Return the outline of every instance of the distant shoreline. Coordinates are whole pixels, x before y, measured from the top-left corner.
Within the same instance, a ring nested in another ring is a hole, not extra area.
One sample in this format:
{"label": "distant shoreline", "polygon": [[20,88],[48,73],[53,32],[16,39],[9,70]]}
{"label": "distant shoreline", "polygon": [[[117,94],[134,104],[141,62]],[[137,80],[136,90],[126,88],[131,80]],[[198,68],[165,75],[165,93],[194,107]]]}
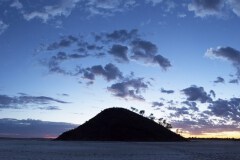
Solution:
{"label": "distant shoreline", "polygon": [[[218,141],[240,141],[240,138],[200,138],[193,137],[189,138],[185,138],[191,141],[199,140],[203,140]],[[0,140],[44,140],[42,141],[54,140],[54,138],[27,138],[11,137],[0,137]],[[162,141],[165,142],[167,141]]]}

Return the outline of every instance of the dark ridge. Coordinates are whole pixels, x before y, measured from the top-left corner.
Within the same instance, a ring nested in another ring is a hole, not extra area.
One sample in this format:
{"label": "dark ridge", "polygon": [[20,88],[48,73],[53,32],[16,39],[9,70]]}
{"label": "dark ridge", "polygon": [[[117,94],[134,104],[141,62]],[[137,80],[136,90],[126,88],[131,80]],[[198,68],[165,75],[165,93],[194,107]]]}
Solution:
{"label": "dark ridge", "polygon": [[88,121],[76,128],[72,130],[65,132],[59,136],[56,140],[93,141],[140,141],[144,142],[171,141],[186,141],[188,140],[179,135],[171,131],[151,120],[135,113],[126,109],[122,108],[110,108],[104,110]]}

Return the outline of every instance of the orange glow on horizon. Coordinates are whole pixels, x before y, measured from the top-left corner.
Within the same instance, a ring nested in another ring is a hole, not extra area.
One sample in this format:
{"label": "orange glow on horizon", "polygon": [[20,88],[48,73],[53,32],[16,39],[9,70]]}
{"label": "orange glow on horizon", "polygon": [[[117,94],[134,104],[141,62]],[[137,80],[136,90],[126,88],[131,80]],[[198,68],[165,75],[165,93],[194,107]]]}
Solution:
{"label": "orange glow on horizon", "polygon": [[206,133],[208,132],[201,134],[196,134],[184,133],[180,134],[184,137],[189,138],[193,137],[200,138],[231,138],[240,139],[240,132],[236,131],[224,131],[226,132],[222,131],[224,132],[212,133]]}

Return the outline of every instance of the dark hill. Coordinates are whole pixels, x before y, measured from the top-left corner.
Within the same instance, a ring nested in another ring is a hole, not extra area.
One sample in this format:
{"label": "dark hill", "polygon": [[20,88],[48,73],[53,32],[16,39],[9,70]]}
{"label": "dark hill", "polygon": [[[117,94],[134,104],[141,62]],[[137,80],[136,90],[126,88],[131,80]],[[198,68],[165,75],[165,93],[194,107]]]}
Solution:
{"label": "dark hill", "polygon": [[186,139],[160,125],[149,119],[123,108],[110,108],[104,110],[93,118],[76,128],[72,130],[65,132],[59,136],[56,140],[67,140],[90,141],[185,141]]}

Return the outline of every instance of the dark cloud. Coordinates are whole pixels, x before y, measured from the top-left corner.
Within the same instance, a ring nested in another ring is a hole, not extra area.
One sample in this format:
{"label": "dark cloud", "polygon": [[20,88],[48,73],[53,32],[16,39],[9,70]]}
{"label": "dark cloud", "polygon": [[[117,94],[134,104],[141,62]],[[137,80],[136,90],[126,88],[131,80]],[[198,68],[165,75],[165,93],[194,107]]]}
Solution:
{"label": "dark cloud", "polygon": [[163,88],[161,88],[161,93],[172,94],[174,93],[174,90],[166,90]]}
{"label": "dark cloud", "polygon": [[210,90],[209,95],[213,97],[214,99],[216,97],[216,93],[212,90]]}
{"label": "dark cloud", "polygon": [[160,102],[152,102],[152,107],[162,107],[164,104]]}
{"label": "dark cloud", "polygon": [[224,78],[220,77],[216,77],[218,78],[213,82],[216,83],[224,83],[225,82]]}
{"label": "dark cloud", "polygon": [[186,107],[181,107],[181,108],[170,106],[172,107],[168,107],[168,110],[171,110],[175,112],[170,114],[170,115],[175,117],[179,117],[185,115],[189,115],[190,113],[189,114],[189,109]]}
{"label": "dark cloud", "polygon": [[195,16],[202,17],[209,16],[213,16],[220,15],[221,13],[221,11],[224,6],[224,0],[193,0],[188,6],[188,10],[191,11],[193,11],[195,14]]}
{"label": "dark cloud", "polygon": [[49,97],[43,96],[28,96],[30,95],[15,96],[13,97],[5,95],[0,95],[0,108],[5,109],[11,108],[14,109],[18,109],[23,108],[28,106],[26,105],[45,105],[53,103],[60,103],[65,104],[70,102],[67,102],[60,100]]}
{"label": "dark cloud", "polygon": [[158,49],[156,45],[149,41],[141,40],[142,39],[138,39],[133,41],[132,40],[131,47],[132,47],[132,51],[133,55],[132,54],[131,58],[137,60],[141,60],[145,63],[150,63],[157,64],[165,70],[170,67],[171,67],[171,65],[170,61],[166,58],[160,55],[156,55],[158,51]]}
{"label": "dark cloud", "polygon": [[5,137],[24,138],[47,138],[52,137],[50,138],[56,137],[65,131],[75,128],[78,125],[68,123],[58,122],[54,122],[44,121],[29,119],[24,120],[10,119],[0,119],[0,137]]}
{"label": "dark cloud", "polygon": [[144,100],[144,98],[141,94],[141,92],[148,88],[148,87],[147,83],[145,83],[143,78],[138,78],[136,79],[126,79],[121,82],[120,82],[113,84],[109,87],[108,86],[108,91],[110,91],[115,96],[123,98],[128,98],[128,97],[139,100]]}
{"label": "dark cloud", "polygon": [[230,47],[217,47],[217,49],[215,49],[211,48],[207,50],[206,55],[206,56],[210,57],[221,58],[225,59],[231,62],[236,69],[237,71],[236,75],[238,76],[238,79],[240,79],[240,51],[237,50]]}
{"label": "dark cloud", "polygon": [[119,45],[113,45],[111,49],[110,48],[109,53],[119,60],[120,61],[126,62],[130,61],[128,59],[127,53],[128,51],[128,47],[127,46]]}
{"label": "dark cloud", "polygon": [[141,40],[142,39],[139,39],[132,41],[131,46],[132,44],[132,51],[134,55],[131,57],[134,59],[139,59],[143,58],[144,59],[149,57],[150,58],[154,57],[156,54],[158,50],[156,45],[149,41]]}
{"label": "dark cloud", "polygon": [[212,100],[212,98],[205,92],[203,87],[202,87],[193,86],[189,87],[185,89],[181,90],[187,97],[187,100],[190,101],[200,101],[202,103],[211,102]]}
{"label": "dark cloud", "polygon": [[156,63],[165,70],[170,67],[172,66],[169,60],[166,58],[160,55],[156,55],[153,60],[154,63]]}
{"label": "dark cloud", "polygon": [[77,42],[78,40],[78,38],[71,35],[70,35],[66,37],[62,37],[60,41],[59,42],[55,42],[51,44],[47,47],[47,50],[54,50],[67,47],[71,46],[72,44]]}
{"label": "dark cloud", "polygon": [[[104,34],[104,38],[108,41],[119,42],[129,42],[139,37],[138,31],[139,30],[135,29],[129,31],[122,29],[120,30],[116,30],[111,33],[108,33]],[[101,39],[103,38],[98,37]]]}
{"label": "dark cloud", "polygon": [[83,77],[90,80],[94,80],[95,78],[95,76],[103,76],[107,81],[116,80],[114,79],[119,79],[123,78],[122,73],[116,66],[111,63],[108,64],[104,66],[106,67],[104,67],[100,65],[92,66],[91,68],[87,68],[82,70],[83,74]]}
{"label": "dark cloud", "polygon": [[211,103],[208,108],[210,109],[212,113],[216,116],[227,118],[230,118],[231,120],[238,121],[239,123],[240,119],[240,98],[230,98],[232,99],[228,100],[219,99]]}
{"label": "dark cloud", "polygon": [[189,108],[187,109],[197,112],[195,111],[199,111],[199,107],[198,109],[197,104],[196,102],[187,101],[183,101],[182,104],[184,104],[188,106]]}
{"label": "dark cloud", "polygon": [[229,81],[229,83],[236,84],[240,83],[239,82],[238,79],[233,79]]}

